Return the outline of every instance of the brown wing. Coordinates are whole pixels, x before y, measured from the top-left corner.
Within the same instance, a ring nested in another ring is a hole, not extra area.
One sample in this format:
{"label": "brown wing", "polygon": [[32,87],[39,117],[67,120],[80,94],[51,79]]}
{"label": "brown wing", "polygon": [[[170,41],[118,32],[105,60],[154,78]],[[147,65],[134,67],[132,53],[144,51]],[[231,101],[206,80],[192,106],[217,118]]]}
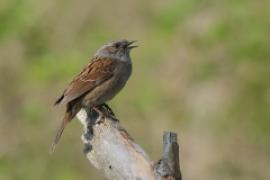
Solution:
{"label": "brown wing", "polygon": [[113,75],[114,70],[117,62],[111,59],[95,59],[85,67],[80,74],[79,74],[73,79],[69,85],[65,90],[62,96],[57,100],[55,104],[63,103],[67,103],[79,97],[95,88],[98,85],[111,78]]}

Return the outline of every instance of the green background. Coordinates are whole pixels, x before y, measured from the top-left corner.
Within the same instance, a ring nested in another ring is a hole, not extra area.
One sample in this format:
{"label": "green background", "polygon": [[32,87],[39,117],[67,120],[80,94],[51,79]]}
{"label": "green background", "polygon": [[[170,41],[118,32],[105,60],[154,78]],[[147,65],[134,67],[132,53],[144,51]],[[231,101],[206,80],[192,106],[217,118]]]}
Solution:
{"label": "green background", "polygon": [[137,143],[143,147],[153,160],[158,160],[162,147],[162,131],[168,130],[177,132],[179,137],[182,174],[186,180],[254,180],[270,180],[270,174],[270,14],[270,0],[230,0],[224,1],[202,0],[139,0],[135,1],[119,0],[113,1],[91,0],[0,0],[0,180],[38,180],[47,179],[68,180],[103,179],[102,174],[89,164],[82,151],[83,147],[80,139],[82,128],[79,122],[74,120],[67,128],[54,154],[49,155],[49,148],[64,112],[64,108],[53,107],[53,103],[68,83],[89,61],[97,49],[103,44],[116,39],[138,40],[139,48],[133,50],[131,54],[133,61],[133,74],[126,87],[113,101],[109,103],[124,127],[128,130]]}

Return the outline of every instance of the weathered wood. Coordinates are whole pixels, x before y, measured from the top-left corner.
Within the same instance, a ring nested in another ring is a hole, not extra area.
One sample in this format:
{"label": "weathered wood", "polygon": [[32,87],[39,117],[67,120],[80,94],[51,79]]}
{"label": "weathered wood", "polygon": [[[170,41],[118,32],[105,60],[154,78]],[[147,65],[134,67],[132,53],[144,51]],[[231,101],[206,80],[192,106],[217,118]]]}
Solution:
{"label": "weathered wood", "polygon": [[179,155],[179,146],[177,142],[177,134],[172,132],[164,132],[163,139],[163,149],[162,158],[156,163],[154,167],[154,171],[156,175],[156,179],[173,179],[180,180],[182,179],[180,170]]}
{"label": "weathered wood", "polygon": [[177,135],[174,133],[165,133],[164,136],[163,152],[161,160],[156,163],[152,161],[140,146],[136,144],[126,131],[125,129],[121,127],[118,120],[114,116],[113,112],[107,107],[103,107],[102,111],[109,116],[100,116],[94,111],[89,110],[89,108],[83,108],[77,115],[77,117],[84,126],[84,133],[81,137],[85,147],[84,152],[89,161],[98,169],[99,169],[103,172],[107,179],[126,180],[134,180],[174,179],[180,180],[181,176],[179,166],[179,153],[177,141]]}

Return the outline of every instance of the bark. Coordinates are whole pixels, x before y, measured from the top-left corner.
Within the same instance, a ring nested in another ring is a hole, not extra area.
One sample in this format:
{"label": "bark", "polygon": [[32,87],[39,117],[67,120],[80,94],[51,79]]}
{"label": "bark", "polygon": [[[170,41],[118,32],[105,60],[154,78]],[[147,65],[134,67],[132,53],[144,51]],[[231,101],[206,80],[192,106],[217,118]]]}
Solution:
{"label": "bark", "polygon": [[169,132],[164,132],[163,141],[163,153],[161,159],[156,163],[150,160],[149,156],[145,152],[130,136],[125,129],[121,127],[118,121],[111,110],[108,106],[102,106],[103,115],[99,115],[94,111],[86,107],[82,109],[77,115],[84,128],[84,133],[82,136],[82,140],[84,144],[84,152],[87,158],[93,166],[102,171],[106,178],[110,180],[139,180],[172,179],[181,180],[181,175],[179,165],[179,149],[177,141],[177,134]]}

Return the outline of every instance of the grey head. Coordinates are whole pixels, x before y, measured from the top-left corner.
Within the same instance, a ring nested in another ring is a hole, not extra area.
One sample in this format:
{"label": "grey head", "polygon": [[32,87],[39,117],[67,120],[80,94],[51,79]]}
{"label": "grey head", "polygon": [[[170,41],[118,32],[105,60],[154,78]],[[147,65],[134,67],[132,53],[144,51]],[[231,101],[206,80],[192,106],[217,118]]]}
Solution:
{"label": "grey head", "polygon": [[125,62],[129,62],[130,60],[130,50],[138,46],[132,44],[137,41],[120,40],[116,40],[118,41],[113,41],[108,43],[104,45],[97,51],[95,56],[100,57],[110,58],[118,60]]}

